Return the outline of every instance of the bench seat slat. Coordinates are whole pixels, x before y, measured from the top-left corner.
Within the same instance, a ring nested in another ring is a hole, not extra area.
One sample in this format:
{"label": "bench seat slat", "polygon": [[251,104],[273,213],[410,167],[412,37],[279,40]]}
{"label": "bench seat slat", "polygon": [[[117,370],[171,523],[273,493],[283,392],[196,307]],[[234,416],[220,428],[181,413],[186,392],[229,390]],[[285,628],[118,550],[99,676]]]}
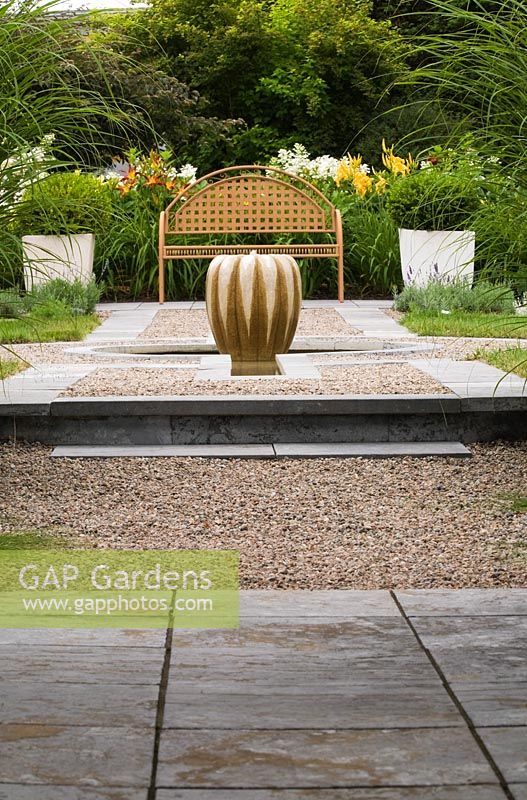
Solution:
{"label": "bench seat slat", "polygon": [[338,256],[338,247],[332,244],[324,245],[255,245],[233,245],[189,246],[164,246],[164,259],[171,259],[196,257],[198,258],[213,257],[220,254],[234,255],[248,253],[254,251],[272,254],[286,254],[309,257],[321,257]]}

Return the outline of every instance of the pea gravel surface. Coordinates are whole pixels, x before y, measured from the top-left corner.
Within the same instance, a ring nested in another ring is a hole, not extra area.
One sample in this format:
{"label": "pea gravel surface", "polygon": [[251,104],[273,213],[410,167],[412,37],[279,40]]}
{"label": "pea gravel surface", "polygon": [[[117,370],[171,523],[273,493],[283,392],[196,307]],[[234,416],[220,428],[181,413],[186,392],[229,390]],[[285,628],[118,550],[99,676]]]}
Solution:
{"label": "pea gravel surface", "polygon": [[[153,340],[158,339],[213,336],[208,323],[207,313],[203,310],[162,310],[157,313],[152,322],[142,333],[139,338]],[[339,336],[344,335],[355,335],[360,332],[343,319],[338,312],[331,309],[301,309],[296,336],[321,335]]]}
{"label": "pea gravel surface", "polygon": [[472,459],[320,459],[267,461],[175,458],[131,459],[49,459],[50,449],[39,445],[0,445],[2,489],[0,496],[1,531],[54,527],[80,535],[91,546],[118,548],[157,548],[240,549],[241,558],[241,583],[244,588],[402,588],[527,586],[527,514],[512,513],[510,496],[527,494],[527,443],[472,445]]}
{"label": "pea gravel surface", "polygon": [[421,371],[407,364],[367,364],[354,366],[340,366],[321,368],[321,379],[292,379],[281,375],[270,378],[217,380],[200,379],[199,371],[183,369],[144,369],[138,368],[116,369],[99,369],[73,384],[62,396],[165,396],[266,395],[312,395],[431,394],[446,394],[451,393],[443,385]]}

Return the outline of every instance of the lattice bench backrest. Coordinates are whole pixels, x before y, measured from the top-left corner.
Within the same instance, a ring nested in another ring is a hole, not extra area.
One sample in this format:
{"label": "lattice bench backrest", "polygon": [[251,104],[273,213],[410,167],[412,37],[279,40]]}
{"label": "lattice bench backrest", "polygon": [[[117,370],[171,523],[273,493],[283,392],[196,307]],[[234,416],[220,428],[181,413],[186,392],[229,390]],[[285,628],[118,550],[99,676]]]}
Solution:
{"label": "lattice bench backrest", "polygon": [[[336,231],[335,208],[315,187],[302,179],[274,168],[256,166],[229,168],[208,175],[180,193],[168,207],[165,214],[165,233],[184,235],[188,234],[255,233],[331,233]],[[231,170],[241,174],[232,175]]]}

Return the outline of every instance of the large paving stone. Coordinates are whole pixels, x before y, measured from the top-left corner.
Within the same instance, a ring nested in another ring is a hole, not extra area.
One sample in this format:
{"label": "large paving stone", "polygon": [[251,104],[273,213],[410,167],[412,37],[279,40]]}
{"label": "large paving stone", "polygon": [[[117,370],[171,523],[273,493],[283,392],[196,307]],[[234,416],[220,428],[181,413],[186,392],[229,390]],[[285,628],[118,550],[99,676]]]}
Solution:
{"label": "large paving stone", "polygon": [[273,690],[278,693],[303,694],[311,687],[319,693],[336,693],[360,686],[374,687],[381,682],[388,687],[392,685],[422,687],[438,682],[437,673],[423,654],[419,653],[415,656],[377,657],[356,657],[352,654],[339,661],[324,662],[321,658],[316,664],[309,657],[299,660],[294,654],[276,659],[239,656],[219,659],[200,659],[200,663],[185,665],[185,654],[173,664],[170,673],[169,688],[171,692],[174,681],[179,692],[192,692],[198,684],[202,692],[216,692],[257,694]]}
{"label": "large paving stone", "polygon": [[38,629],[4,628],[0,630],[0,646],[7,645],[23,646],[28,645],[34,646],[89,647],[146,647],[165,648],[166,631],[161,629]]}
{"label": "large paving stone", "polygon": [[[505,800],[505,795],[498,786],[472,786],[424,787],[413,788],[409,787],[332,789],[268,789],[260,790],[230,789],[226,790],[186,789],[162,789],[157,791],[155,800]],[[524,795],[520,795],[517,800],[524,800]]]}
{"label": "large paving stone", "polygon": [[158,693],[158,687],[154,685],[121,686],[117,685],[70,683],[62,683],[57,685],[25,682],[0,681],[0,724],[11,723],[21,723],[38,725],[125,726],[155,726]]}
{"label": "large paving stone", "polygon": [[102,658],[100,647],[1,645],[0,650],[0,680],[32,681],[42,683],[56,683],[71,682],[115,684],[125,685],[132,684],[146,684],[157,685],[160,679],[164,656],[163,648],[145,647],[124,647],[107,648]]}
{"label": "large paving stone", "polygon": [[412,621],[423,643],[433,652],[435,647],[446,648],[467,648],[467,647],[500,649],[504,652],[510,647],[516,648],[525,646],[525,652],[527,657],[527,616],[502,615],[498,616],[447,617],[439,618],[415,616]]}
{"label": "large paving stone", "polygon": [[389,728],[439,726],[464,726],[464,721],[440,683],[420,687],[381,683],[376,686],[354,686],[351,681],[348,688],[339,692],[329,693],[327,685],[319,691],[317,685],[305,686],[303,692],[277,691],[272,687],[265,691],[261,686],[259,692],[244,694],[239,691],[204,691],[197,681],[192,690],[182,691],[176,678],[169,687],[163,725],[168,728],[241,729],[314,729]]}
{"label": "large paving stone", "polygon": [[480,735],[505,778],[506,782],[527,782],[527,727],[490,727],[477,729]]}
{"label": "large paving stone", "polygon": [[0,783],[0,800],[147,800],[147,788],[135,790],[129,787],[123,788],[82,788],[71,786],[28,786],[11,784],[3,787]]}
{"label": "large paving stone", "polygon": [[271,618],[277,620],[281,619],[285,623],[294,619],[301,619],[303,625],[309,624],[312,619],[328,618],[328,620],[339,618],[347,619],[357,616],[400,616],[400,612],[388,591],[380,590],[245,590],[240,593],[240,619],[242,623],[246,620],[250,620],[252,624]]}
{"label": "large paving stone", "polygon": [[510,784],[510,788],[515,800],[527,800],[527,782],[522,784]]}
{"label": "large paving stone", "polygon": [[61,726],[11,724],[0,726],[0,783],[62,785],[131,787],[135,790],[149,785],[155,731],[143,728],[73,727]]}
{"label": "large paving stone", "polygon": [[412,633],[401,617],[358,617],[345,621],[329,622],[325,620],[311,625],[264,624],[232,630],[175,631],[172,656],[174,662],[178,660],[180,655],[185,658],[185,663],[200,663],[187,660],[201,657],[219,659],[229,655],[237,657],[258,656],[267,656],[274,659],[293,653],[326,663],[346,659],[352,654],[364,657],[408,654],[419,651],[419,647]]}
{"label": "large paving stone", "polygon": [[461,728],[378,731],[173,731],[164,731],[161,738],[158,783],[159,787],[200,788],[322,787],[331,788],[359,786],[410,786],[475,783],[497,783],[494,774],[468,731]]}
{"label": "large paving stone", "polygon": [[527,681],[514,683],[500,683],[452,684],[453,689],[471,719],[476,726],[518,725],[527,725]]}
{"label": "large paving stone", "polygon": [[395,594],[408,616],[472,616],[495,615],[527,615],[527,589],[515,588],[508,589],[462,589],[396,590]]}
{"label": "large paving stone", "polygon": [[456,684],[457,688],[463,683],[470,685],[476,683],[492,683],[507,684],[525,681],[527,667],[526,648],[509,648],[505,649],[485,647],[474,648],[470,647],[443,648],[435,646],[431,648],[434,658],[450,683]]}

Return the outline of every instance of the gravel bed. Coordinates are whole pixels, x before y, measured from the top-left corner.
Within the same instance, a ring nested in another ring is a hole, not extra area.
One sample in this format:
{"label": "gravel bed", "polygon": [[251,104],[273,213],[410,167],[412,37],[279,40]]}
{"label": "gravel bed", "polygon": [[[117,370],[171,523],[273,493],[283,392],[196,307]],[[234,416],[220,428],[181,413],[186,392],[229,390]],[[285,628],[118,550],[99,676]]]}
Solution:
{"label": "gravel bed", "polygon": [[512,514],[504,497],[516,493],[525,495],[527,483],[527,443],[472,445],[473,459],[396,459],[392,460],[336,459],[262,461],[187,459],[49,459],[49,448],[36,445],[0,445],[0,472],[4,478],[0,500],[0,529],[4,531],[55,526],[68,529],[100,547],[125,548],[240,549],[243,588],[403,588],[527,586],[527,515]]}
{"label": "gravel bed", "polygon": [[432,345],[431,350],[405,350],[401,352],[392,352],[385,350],[379,353],[367,352],[338,352],[318,355],[314,354],[309,356],[313,363],[322,365],[327,362],[340,361],[344,363],[357,360],[366,361],[387,360],[392,359],[396,361],[415,359],[449,358],[455,360],[464,360],[471,358],[477,350],[500,350],[513,348],[522,345],[511,339],[497,339],[442,337],[418,337],[414,336],[401,337],[396,340],[385,339],[395,347],[408,344],[415,345],[427,344]]}
{"label": "gravel bed", "polygon": [[419,370],[406,364],[362,365],[351,367],[330,367],[321,370],[321,379],[293,379],[282,376],[252,379],[216,380],[199,379],[199,371],[158,369],[153,376],[152,371],[138,368],[124,369],[99,369],[72,385],[62,396],[133,396],[176,395],[287,395],[404,394],[449,394],[449,390],[433,379]]}
{"label": "gravel bed", "polygon": [[[68,342],[64,343],[54,342],[56,343],[15,344],[11,346],[12,353],[1,351],[1,357],[6,360],[10,358],[25,360],[31,366],[58,364],[75,364],[94,363],[102,365],[126,361],[127,357],[125,353],[117,353],[113,355],[83,354],[66,352],[69,348],[87,346],[80,342]],[[198,365],[200,361],[200,355],[194,358],[182,357],[178,359],[177,355],[165,359],[157,356],[155,360],[145,357],[134,356],[133,360],[134,364],[146,363],[151,364],[170,364],[177,363]],[[113,344],[122,346],[123,340],[112,342],[104,342],[104,346]],[[128,341],[124,344],[134,344]]]}
{"label": "gravel bed", "polygon": [[[162,310],[157,313],[152,322],[143,332],[139,338],[152,340],[159,339],[196,337],[212,336],[205,310]],[[355,335],[360,332],[350,325],[333,309],[302,309],[296,334],[297,336],[320,335]]]}

